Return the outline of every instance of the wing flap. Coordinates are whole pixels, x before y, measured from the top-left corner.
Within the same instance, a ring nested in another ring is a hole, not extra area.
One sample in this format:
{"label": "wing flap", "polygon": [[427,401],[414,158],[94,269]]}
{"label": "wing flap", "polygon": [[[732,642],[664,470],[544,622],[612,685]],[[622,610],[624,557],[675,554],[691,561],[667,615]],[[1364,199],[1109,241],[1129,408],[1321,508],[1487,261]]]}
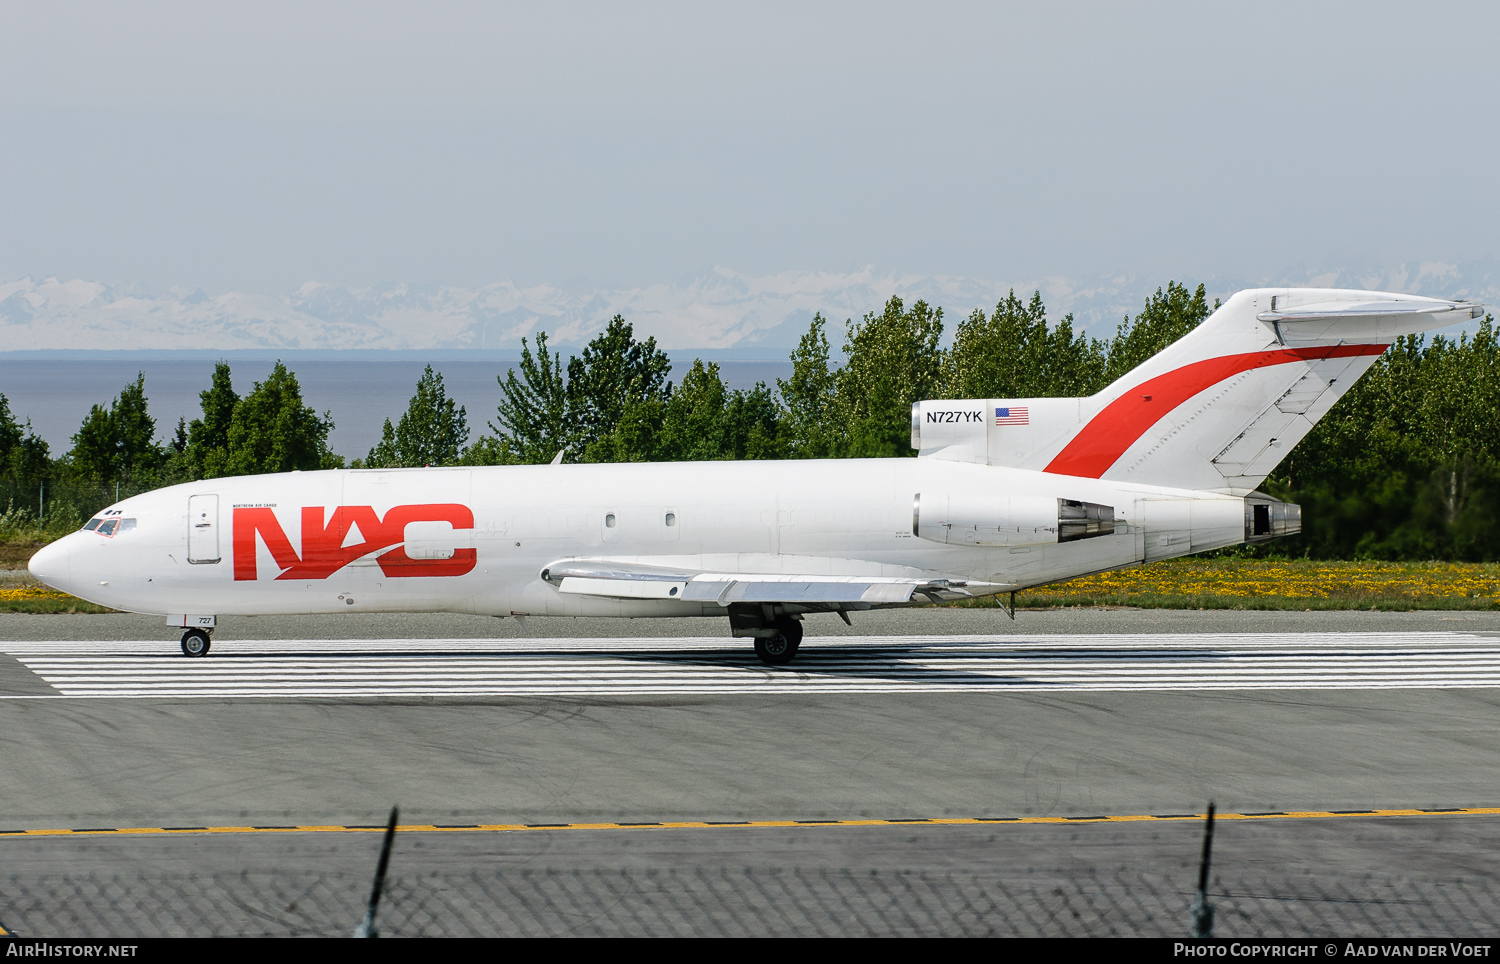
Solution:
{"label": "wing flap", "polygon": [[865,602],[908,602],[921,580],[913,580],[904,582],[874,583],[865,581],[831,582],[801,580],[763,581],[753,576],[731,582],[718,598],[721,605],[738,602],[844,603]]}
{"label": "wing flap", "polygon": [[983,595],[1014,587],[946,578],[702,572],[694,572],[598,560],[571,560],[553,564],[542,571],[542,578],[559,586],[559,592],[626,599],[657,599],[718,604],[725,607],[737,603],[836,604],[875,604],[908,603],[917,593],[933,600]]}
{"label": "wing flap", "polygon": [[619,580],[569,576],[561,579],[558,590],[563,593],[637,599],[664,599],[683,598],[682,593],[688,584],[684,581],[647,580],[643,581]]}

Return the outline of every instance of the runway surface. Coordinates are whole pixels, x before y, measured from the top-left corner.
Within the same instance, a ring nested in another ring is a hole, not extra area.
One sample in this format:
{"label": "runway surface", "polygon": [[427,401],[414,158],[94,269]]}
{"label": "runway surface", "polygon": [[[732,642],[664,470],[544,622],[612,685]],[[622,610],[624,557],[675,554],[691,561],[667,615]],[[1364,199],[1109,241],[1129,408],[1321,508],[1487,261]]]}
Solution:
{"label": "runway surface", "polygon": [[[1096,607],[1020,612],[1013,621],[995,607],[920,607],[855,613],[848,627],[834,614],[812,614],[805,619],[807,646],[842,637],[874,636],[901,639],[923,636],[990,636],[1001,638],[1046,635],[1249,633],[1368,633],[1454,631],[1500,634],[1500,611],[1295,611],[1120,609]],[[499,618],[458,614],[348,613],[343,614],[223,617],[214,635],[215,645],[225,640],[451,639],[586,638],[600,639],[711,638],[719,647],[749,651],[748,640],[731,640],[725,618]],[[0,613],[0,640],[75,640],[81,642],[159,640],[164,652],[174,652],[177,635],[160,617],[119,613],[55,615]]]}
{"label": "runway surface", "polygon": [[[1014,623],[993,609],[867,613],[850,628],[833,618],[812,617],[801,655],[789,668],[766,668],[717,620],[502,620],[460,616],[267,617],[223,620],[208,659],[188,660],[156,617],[0,615],[0,830],[9,883],[0,875],[0,923],[36,934],[86,907],[99,911],[87,933],[345,933],[368,891],[375,833],[37,834],[53,828],[380,826],[395,803],[408,827],[528,826],[524,832],[410,832],[398,846],[391,924],[401,933],[988,933],[999,923],[1031,921],[1013,933],[1180,933],[1200,835],[1195,821],[1160,816],[1200,813],[1211,799],[1225,812],[1494,809],[1500,802],[1500,613],[1023,612]],[[1361,933],[1422,921],[1500,921],[1485,869],[1500,855],[1499,815],[1341,816],[1319,820],[1264,818],[1223,822],[1225,894],[1240,894],[1244,933],[1261,933],[1283,910],[1312,915],[1284,932],[1318,932],[1344,908],[1385,907]],[[761,827],[578,831],[536,825],[740,823]],[[1103,815],[1158,815],[1140,822],[1088,822]]]}
{"label": "runway surface", "polygon": [[849,637],[808,645],[790,667],[769,667],[718,638],[546,638],[476,641],[470,639],[226,640],[206,659],[187,659],[155,641],[88,642],[10,641],[0,648],[47,685],[0,692],[4,699],[88,698],[97,699],[587,696],[1084,692],[1490,688],[1500,685],[1500,638],[1472,632],[1053,635],[1036,638],[983,636]]}
{"label": "runway surface", "polygon": [[393,802],[416,824],[831,820],[1195,813],[1213,798],[1224,811],[1486,808],[1500,804],[1500,620],[1485,614],[1282,613],[1048,613],[1011,622],[993,611],[889,613],[855,623],[889,632],[811,636],[790,668],[762,667],[742,642],[702,634],[715,624],[642,623],[532,620],[527,637],[483,638],[497,626],[515,634],[514,621],[462,617],[226,619],[206,660],[181,657],[171,633],[146,618],[42,616],[0,620],[0,755],[0,828],[379,824]]}

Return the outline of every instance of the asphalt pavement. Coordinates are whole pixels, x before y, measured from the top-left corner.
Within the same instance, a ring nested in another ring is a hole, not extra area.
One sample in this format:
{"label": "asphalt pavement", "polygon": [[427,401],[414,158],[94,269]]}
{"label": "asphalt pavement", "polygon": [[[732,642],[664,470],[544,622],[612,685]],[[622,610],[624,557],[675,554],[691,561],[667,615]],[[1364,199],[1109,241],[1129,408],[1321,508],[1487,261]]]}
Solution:
{"label": "asphalt pavement", "polygon": [[[1199,811],[1213,798],[1224,808],[1252,810],[1482,807],[1500,803],[1500,690],[1484,687],[1338,689],[1328,689],[879,693],[767,693],[522,696],[423,696],[404,693],[328,698],[0,699],[0,768],[11,775],[0,800],[7,823],[20,828],[145,825],[370,823],[397,802],[418,822],[449,823],[780,819],[1107,814]],[[863,615],[853,628],[899,640],[917,634],[989,633],[1004,640],[1059,639],[1057,634],[1190,632],[1365,633],[1496,632],[1500,618],[1490,614],[1113,611],[1022,613],[1015,623],[994,610],[921,610]],[[306,639],[308,655],[335,639],[503,638],[502,631],[630,650],[631,640],[723,629],[711,621],[490,619],[452,616],[331,616],[228,619],[215,635],[215,655],[183,667],[228,666],[237,639]],[[153,618],[104,615],[0,616],[3,641],[160,639],[163,658],[176,654],[173,633]],[[0,695],[31,697],[57,692],[11,654],[0,658]],[[829,616],[810,623],[806,654],[850,629]],[[724,653],[738,657],[746,644],[724,637]]]}
{"label": "asphalt pavement", "polygon": [[[68,696],[59,658],[145,660],[158,672],[189,663],[159,619],[129,615],[0,615],[0,831],[147,827],[377,825],[399,803],[405,822],[436,825],[1110,816],[1200,813],[1210,800],[1231,812],[1486,808],[1500,804],[1500,689],[1480,680],[1456,685],[1355,685],[1338,677],[1299,688],[1084,689],[832,692],[788,686],[776,691],[419,695],[395,682],[360,696],[153,696],[148,672],[128,698]],[[602,833],[411,835],[437,875],[493,870],[496,850],[525,854],[532,873],[562,873],[584,866],[639,875],[682,866],[746,868],[750,876],[798,872],[808,901],[832,886],[826,873],[919,873],[942,902],[953,873],[976,874],[951,900],[978,902],[986,866],[1031,867],[1043,905],[1050,885],[1147,868],[1160,907],[1177,906],[1179,874],[1194,863],[1199,830],[1179,824],[765,830],[688,830]],[[907,611],[809,619],[804,654],[902,646],[918,637],[985,637],[999,660],[1030,644],[1060,660],[1098,656],[1102,634],[1116,639],[1114,660],[1149,650],[1159,662],[1178,658],[1150,637],[1203,637],[1194,659],[1236,656],[1228,637],[1264,634],[1286,648],[1380,636],[1382,657],[1421,659],[1444,653],[1486,661],[1500,646],[1500,614],[1115,610],[1022,612],[1014,622],[996,609]],[[647,666],[691,643],[697,663],[750,674],[745,645],[712,620],[586,620],[364,615],[224,619],[205,667],[232,667],[235,660],[291,660],[314,676],[352,652],[390,654],[410,639],[412,676],[430,659],[537,660],[606,650]],[[1263,869],[1295,865],[1322,881],[1374,874],[1481,881],[1500,848],[1500,816],[1422,816],[1226,823],[1221,839]],[[0,838],[0,852],[33,884],[77,868],[135,867],[140,873],[231,873],[269,861],[302,873],[347,873],[350,894],[365,888],[360,864],[373,861],[372,835],[287,835]],[[525,933],[669,933],[672,929],[568,930],[569,910],[537,908]],[[989,933],[952,922],[899,933]],[[693,892],[712,896],[721,883],[700,874]],[[820,933],[815,920],[784,932]],[[967,867],[942,871],[943,853]]]}
{"label": "asphalt pavement", "polygon": [[[848,626],[833,614],[814,614],[805,619],[806,643],[813,646],[819,638],[853,635],[909,636],[913,635],[1158,633],[1467,631],[1500,633],[1500,612],[1426,611],[1411,612],[1195,610],[1085,608],[1020,611],[1014,621],[997,607],[928,607],[854,613]],[[221,617],[214,639],[496,638],[543,638],[722,637],[726,646],[748,647],[748,641],[731,641],[726,620],[706,617],[663,619],[528,617],[523,619],[450,614],[363,614]],[[159,617],[128,614],[38,614],[0,613],[0,640],[118,640],[161,639],[170,649],[179,635]]]}

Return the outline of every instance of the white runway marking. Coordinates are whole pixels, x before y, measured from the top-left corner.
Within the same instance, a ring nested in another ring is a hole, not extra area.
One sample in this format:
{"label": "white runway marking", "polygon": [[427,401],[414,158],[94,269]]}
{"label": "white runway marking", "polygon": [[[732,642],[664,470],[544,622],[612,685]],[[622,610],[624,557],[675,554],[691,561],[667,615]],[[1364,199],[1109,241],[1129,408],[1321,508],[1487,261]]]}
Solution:
{"label": "white runway marking", "polygon": [[1500,638],[1466,633],[1404,633],[1396,634],[1168,634],[1005,637],[831,637],[807,640],[793,665],[780,669],[758,663],[745,641],[720,638],[463,640],[217,640],[208,659],[183,658],[170,641],[0,643],[0,651],[13,656],[56,689],[56,696],[11,696],[3,698],[211,698],[664,695],[812,693],[937,693],[970,692],[1421,688],[1500,686]]}

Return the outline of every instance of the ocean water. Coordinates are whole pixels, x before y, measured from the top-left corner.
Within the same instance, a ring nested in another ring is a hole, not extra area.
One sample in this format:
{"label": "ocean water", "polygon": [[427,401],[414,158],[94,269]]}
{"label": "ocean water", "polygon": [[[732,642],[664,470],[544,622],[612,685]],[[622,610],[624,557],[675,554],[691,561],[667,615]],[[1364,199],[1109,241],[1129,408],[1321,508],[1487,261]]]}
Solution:
{"label": "ocean water", "polygon": [[[30,419],[34,430],[49,443],[54,458],[71,448],[71,438],[94,403],[107,405],[140,372],[144,373],[149,409],[162,439],[170,439],[180,416],[191,420],[201,414],[199,394],[209,386],[214,364],[213,360],[0,359],[0,393],[5,394],[18,421]],[[379,440],[384,419],[397,420],[406,408],[425,366],[423,361],[335,360],[300,360],[288,365],[298,378],[305,401],[319,412],[330,411],[336,426],[330,437],[330,448],[347,458],[363,457]],[[497,377],[508,369],[508,363],[499,361],[438,361],[432,367],[442,373],[448,395],[465,407],[472,439],[485,432],[501,398]],[[721,374],[732,388],[748,388],[761,380],[774,387],[775,379],[790,377],[791,362],[720,360]],[[272,371],[274,361],[232,360],[233,387],[242,395]],[[674,382],[691,364],[691,358],[673,365]]]}

